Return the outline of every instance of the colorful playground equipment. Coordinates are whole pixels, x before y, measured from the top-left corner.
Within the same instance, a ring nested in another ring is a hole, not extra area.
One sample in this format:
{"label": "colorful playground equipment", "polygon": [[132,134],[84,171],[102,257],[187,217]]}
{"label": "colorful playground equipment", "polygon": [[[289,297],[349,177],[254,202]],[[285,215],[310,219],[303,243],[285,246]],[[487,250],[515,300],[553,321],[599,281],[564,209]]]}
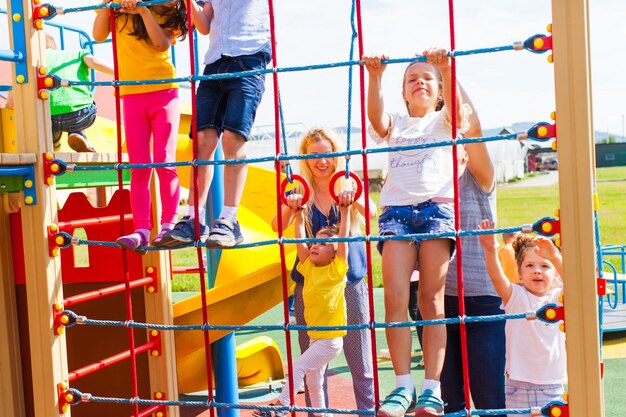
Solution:
{"label": "colorful playground equipment", "polygon": [[[131,228],[129,196],[125,190],[101,197],[107,203],[94,207],[84,194],[72,194],[63,206],[58,208],[57,188],[92,185],[111,185],[111,177],[82,180],[83,171],[58,176],[69,163],[80,166],[123,163],[121,157],[105,153],[89,155],[53,153],[46,90],[43,20],[52,10],[36,1],[12,0],[7,14],[11,23],[12,50],[0,52],[0,58],[13,62],[12,89],[16,97],[14,118],[3,110],[0,173],[3,185],[0,212],[0,313],[0,382],[3,388],[0,416],[121,415],[179,416],[179,393],[212,387],[205,370],[208,360],[205,325],[238,327],[283,300],[289,290],[284,272],[294,259],[289,245],[255,245],[222,253],[211,290],[173,305],[170,284],[172,266],[165,252],[151,250],[143,257],[117,249],[112,244],[121,227]],[[579,417],[603,415],[602,382],[597,296],[604,283],[596,274],[594,215],[593,130],[591,121],[587,0],[552,0],[553,35],[532,37],[529,48],[557,51],[554,58],[561,207],[559,220],[539,224],[560,228],[567,285],[564,290],[568,308],[558,310],[567,323],[568,401],[538,411],[542,415]],[[240,217],[246,237],[253,243],[277,239],[268,224],[276,209],[276,174],[250,167]],[[282,377],[283,361],[271,340],[260,339],[241,346],[235,356],[241,385]],[[237,407],[237,401],[224,405],[210,400],[205,406],[223,415]],[[231,328],[208,330],[211,343],[232,334]],[[556,124],[536,124],[538,136],[556,135]],[[9,194],[21,197],[21,212],[10,213]],[[193,330],[174,334],[172,326],[199,326]],[[123,172],[112,171],[121,185],[125,179]],[[88,239],[76,238],[74,231],[81,228]],[[158,199],[154,199],[153,218],[160,210]],[[102,133],[108,121],[93,128]],[[190,155],[184,144],[180,153]],[[220,380],[216,377],[215,388],[220,390]],[[80,243],[88,243],[82,254]]]}

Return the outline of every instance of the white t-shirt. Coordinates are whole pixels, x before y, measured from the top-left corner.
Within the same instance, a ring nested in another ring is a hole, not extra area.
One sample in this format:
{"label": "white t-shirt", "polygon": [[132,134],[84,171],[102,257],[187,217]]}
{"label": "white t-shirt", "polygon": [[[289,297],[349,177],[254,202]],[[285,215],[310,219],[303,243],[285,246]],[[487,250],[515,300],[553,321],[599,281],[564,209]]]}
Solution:
{"label": "white t-shirt", "polygon": [[[567,379],[565,343],[565,334],[560,331],[560,322],[548,323],[538,320],[513,319],[506,322],[506,372],[510,379],[537,384],[550,384],[565,383]],[[514,283],[511,297],[503,308],[507,314],[514,314],[535,311],[547,304],[558,303],[558,298],[563,288],[552,289],[547,295],[540,297],[533,295],[520,285]]]}
{"label": "white t-shirt", "polygon": [[[388,152],[388,175],[381,193],[380,203],[381,207],[415,205],[428,200],[434,197],[453,198],[453,162],[451,145],[402,151]],[[379,144],[386,141],[389,147],[405,146],[431,143],[451,140],[451,127],[444,111],[430,112],[421,118],[413,117],[406,115],[390,114],[391,122],[389,133],[385,138],[380,137],[370,125],[369,133],[373,140]],[[468,114],[465,109],[465,119],[471,112],[471,107]]]}

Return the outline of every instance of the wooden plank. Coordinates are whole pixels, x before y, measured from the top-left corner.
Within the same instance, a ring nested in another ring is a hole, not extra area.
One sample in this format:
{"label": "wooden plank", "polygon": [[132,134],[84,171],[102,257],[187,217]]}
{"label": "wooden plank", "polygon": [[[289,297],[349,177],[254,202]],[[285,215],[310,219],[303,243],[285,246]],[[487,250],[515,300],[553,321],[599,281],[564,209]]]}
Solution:
{"label": "wooden plank", "polygon": [[22,165],[35,164],[37,161],[37,155],[33,153],[0,153],[0,165]]}
{"label": "wooden plank", "polygon": [[[83,152],[79,153],[75,152],[58,152],[54,154],[54,158],[68,163],[83,164],[106,164],[118,162],[118,158],[116,153],[89,153]],[[122,162],[128,162],[128,154],[122,154]]]}

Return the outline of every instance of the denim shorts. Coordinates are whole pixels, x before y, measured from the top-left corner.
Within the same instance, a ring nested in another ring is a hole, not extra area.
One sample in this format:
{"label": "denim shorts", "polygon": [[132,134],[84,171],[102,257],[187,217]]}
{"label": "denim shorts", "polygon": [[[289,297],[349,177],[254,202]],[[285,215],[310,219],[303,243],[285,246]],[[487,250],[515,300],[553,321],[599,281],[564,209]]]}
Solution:
{"label": "denim shorts", "polygon": [[[257,74],[251,76],[212,80],[202,80],[197,91],[197,131],[211,128],[216,129],[219,135],[225,129],[240,135],[248,141],[257,110],[265,89],[265,74]],[[263,51],[254,54],[235,57],[223,56],[217,61],[206,66],[202,75],[222,74],[265,69],[270,59],[270,55]]]}
{"label": "denim shorts", "polygon": [[[564,388],[563,384],[535,384],[527,382],[513,380],[507,377],[506,380],[506,407],[515,409],[522,408],[542,407],[551,402],[556,401],[563,401]],[[516,414],[515,416],[531,417],[531,414]]]}
{"label": "denim shorts", "polygon": [[[448,203],[437,203],[429,200],[416,205],[402,206],[392,206],[384,207],[378,221],[379,227],[379,236],[392,235],[401,236],[411,234],[434,233],[455,233],[454,222],[454,214],[453,205]],[[416,238],[409,240],[418,247],[424,239]],[[383,241],[376,246],[382,255]],[[451,260],[454,254],[455,246],[451,244]],[[455,238],[453,235],[447,238],[454,242]]]}
{"label": "denim shorts", "polygon": [[90,127],[95,122],[97,110],[95,103],[73,112],[51,116],[52,125],[53,141],[57,143],[60,139],[63,132],[72,133],[78,133]]}

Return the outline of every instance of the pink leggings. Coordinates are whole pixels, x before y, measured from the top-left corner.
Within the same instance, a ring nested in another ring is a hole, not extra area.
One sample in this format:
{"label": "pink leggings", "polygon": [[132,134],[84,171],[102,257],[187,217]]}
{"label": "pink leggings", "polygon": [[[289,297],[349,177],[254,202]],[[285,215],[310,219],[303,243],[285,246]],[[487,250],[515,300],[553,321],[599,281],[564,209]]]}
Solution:
{"label": "pink leggings", "polygon": [[[177,88],[152,92],[127,95],[123,96],[123,112],[126,143],[130,163],[149,163],[174,162],[176,158],[177,137],[180,117],[178,93]],[[151,229],[150,214],[151,214],[150,181],[152,174],[152,168],[137,168],[131,170],[131,204],[135,229]],[[159,180],[160,196],[162,204],[161,224],[168,223],[174,223],[177,219],[177,209],[179,201],[179,182],[175,167],[161,167],[156,169]],[[153,153],[151,149],[151,135],[153,140]]]}

